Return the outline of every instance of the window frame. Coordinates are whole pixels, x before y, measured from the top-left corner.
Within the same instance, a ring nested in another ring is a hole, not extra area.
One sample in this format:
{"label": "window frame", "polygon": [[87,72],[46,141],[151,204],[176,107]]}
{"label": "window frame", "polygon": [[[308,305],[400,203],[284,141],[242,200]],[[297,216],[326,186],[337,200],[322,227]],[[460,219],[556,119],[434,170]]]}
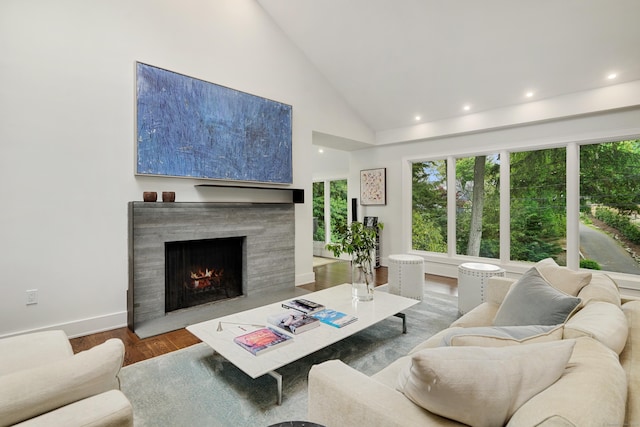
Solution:
{"label": "window frame", "polygon": [[[640,139],[638,135],[632,136],[625,135],[621,136],[603,137],[592,140],[547,143],[509,149],[489,149],[482,151],[462,151],[444,156],[438,155],[406,157],[402,159],[403,205],[403,234],[402,245],[406,252],[422,255],[427,261],[453,265],[458,265],[463,262],[482,262],[498,264],[515,272],[524,272],[533,263],[525,261],[514,261],[510,259],[511,247],[510,237],[511,233],[510,221],[511,195],[510,154],[514,152],[532,151],[561,148],[566,150],[566,247],[567,267],[576,270],[580,269],[579,239],[580,203],[580,146],[630,139]],[[447,191],[447,234],[448,248],[447,253],[437,253],[412,249],[412,163],[442,160],[447,160],[447,189],[455,188],[455,161],[459,158],[499,154],[501,159],[500,168],[500,255],[498,259],[479,257],[473,257],[456,253],[456,231],[455,192]],[[624,273],[610,272],[603,270],[608,273],[625,276]]]}

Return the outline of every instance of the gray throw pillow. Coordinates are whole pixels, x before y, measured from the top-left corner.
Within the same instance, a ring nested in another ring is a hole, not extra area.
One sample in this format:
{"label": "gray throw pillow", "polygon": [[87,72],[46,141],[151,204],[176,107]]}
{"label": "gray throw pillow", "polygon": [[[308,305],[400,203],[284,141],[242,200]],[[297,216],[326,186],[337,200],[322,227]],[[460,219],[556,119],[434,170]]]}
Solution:
{"label": "gray throw pillow", "polygon": [[564,323],[581,302],[580,298],[574,297],[563,293],[551,286],[540,274],[536,268],[531,268],[510,288],[494,319],[494,326],[548,325],[556,325]]}

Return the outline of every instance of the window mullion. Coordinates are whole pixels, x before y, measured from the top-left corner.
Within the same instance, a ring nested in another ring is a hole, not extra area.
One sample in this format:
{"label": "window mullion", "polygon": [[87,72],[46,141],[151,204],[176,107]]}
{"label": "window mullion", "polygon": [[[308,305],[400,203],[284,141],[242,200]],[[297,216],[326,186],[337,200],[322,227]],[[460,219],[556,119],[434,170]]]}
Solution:
{"label": "window mullion", "polygon": [[511,193],[510,188],[511,184],[510,165],[510,156],[507,150],[500,151],[500,262],[504,264],[510,261],[511,245],[510,234],[511,236],[511,218],[510,207]]}
{"label": "window mullion", "polygon": [[330,180],[324,180],[324,211],[325,219],[324,223],[325,231],[325,244],[330,243],[331,241],[331,203],[330,184]]}
{"label": "window mullion", "polygon": [[567,237],[566,241],[567,249],[567,266],[572,269],[578,269],[580,264],[579,261],[579,243],[580,237],[579,233],[580,207],[580,146],[576,143],[569,143],[567,147],[566,163],[566,186],[567,190],[566,205]]}
{"label": "window mullion", "polygon": [[456,255],[456,158],[450,155],[447,159],[447,248],[448,256],[452,257]]}

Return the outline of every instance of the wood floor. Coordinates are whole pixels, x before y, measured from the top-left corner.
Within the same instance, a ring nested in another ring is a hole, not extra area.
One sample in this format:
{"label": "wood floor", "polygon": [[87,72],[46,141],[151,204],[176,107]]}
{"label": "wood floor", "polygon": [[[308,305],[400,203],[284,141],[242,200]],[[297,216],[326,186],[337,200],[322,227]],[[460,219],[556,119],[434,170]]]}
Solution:
{"label": "wood floor", "polygon": [[[179,330],[144,339],[139,338],[127,328],[119,328],[112,330],[76,338],[70,340],[73,349],[76,353],[93,347],[111,338],[118,338],[122,340],[125,346],[125,355],[124,366],[128,365],[190,346],[200,342],[200,340],[184,329]],[[348,262],[336,262],[314,267],[316,282],[299,287],[312,291],[320,290],[344,283],[350,282],[350,267]],[[453,295],[457,295],[457,280],[438,276],[426,275],[425,288],[432,291]],[[375,270],[376,285],[387,283],[387,267],[381,267]]]}

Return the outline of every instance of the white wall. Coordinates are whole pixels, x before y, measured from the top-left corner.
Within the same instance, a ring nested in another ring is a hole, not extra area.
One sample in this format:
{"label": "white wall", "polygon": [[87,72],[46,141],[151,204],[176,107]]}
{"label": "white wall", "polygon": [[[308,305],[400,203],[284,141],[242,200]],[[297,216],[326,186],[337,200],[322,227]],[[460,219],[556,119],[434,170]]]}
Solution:
{"label": "white wall", "polygon": [[440,138],[457,134],[476,132],[506,127],[523,126],[533,123],[554,120],[563,117],[573,117],[627,108],[636,108],[640,103],[640,80],[619,84],[615,84],[581,92],[571,93],[556,97],[543,99],[486,111],[402,128],[379,131],[376,136],[376,144],[383,144],[422,140],[429,138]]}
{"label": "white wall", "polygon": [[[128,283],[127,201],[140,200],[144,191],[176,190],[176,201],[212,201],[259,200],[276,196],[247,191],[238,192],[194,189],[194,179],[134,177],[135,102],[135,60],[293,105],[294,187],[306,189],[306,204],[296,205],[296,283],[313,281],[311,229],[311,170],[312,132],[316,130],[370,143],[375,137],[253,0],[136,0],[3,0],[0,4],[0,121],[0,183],[0,273],[0,335],[61,326],[72,336],[126,325],[126,291]],[[39,304],[26,307],[25,290],[38,288]]]}
{"label": "white wall", "polygon": [[[313,161],[312,170],[312,177],[313,181],[345,179],[349,176],[349,156],[343,151],[325,147],[314,146],[312,150]],[[319,151],[321,148],[322,152]]]}

